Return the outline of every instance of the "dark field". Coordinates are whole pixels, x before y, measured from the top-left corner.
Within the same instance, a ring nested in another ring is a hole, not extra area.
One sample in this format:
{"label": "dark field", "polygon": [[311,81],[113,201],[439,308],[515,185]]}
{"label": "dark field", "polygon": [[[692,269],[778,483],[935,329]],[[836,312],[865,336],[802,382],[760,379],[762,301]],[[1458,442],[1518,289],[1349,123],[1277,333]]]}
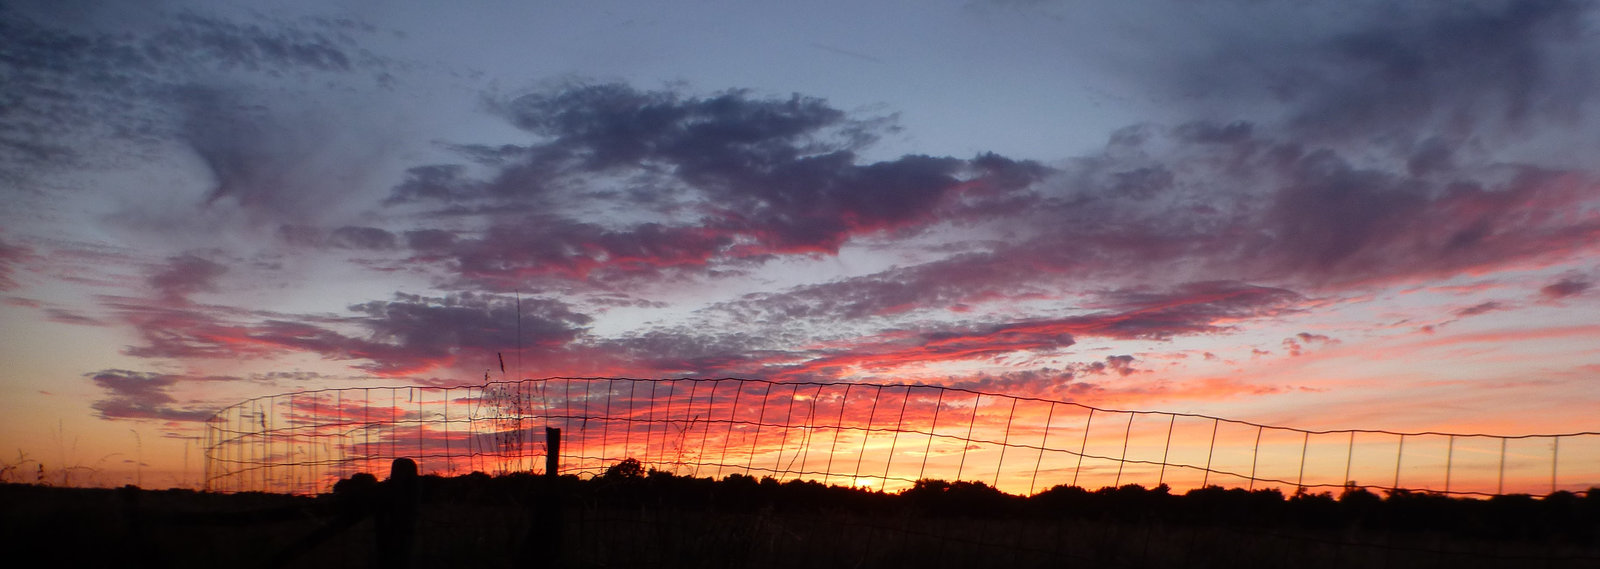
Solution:
{"label": "dark field", "polygon": [[[256,567],[466,566],[649,567],[1245,567],[1600,567],[1600,498],[1595,491],[1536,499],[1519,495],[1471,501],[1423,494],[1378,495],[1355,488],[1338,497],[1210,488],[1181,495],[1134,486],[1090,492],[1064,485],[1029,498],[1006,495],[979,483],[927,481],[902,494],[882,494],[816,484],[734,476],[717,481],[614,468],[610,475],[588,480],[509,476],[422,477],[413,492],[370,480],[345,481],[336,493],[317,497],[123,489],[73,489],[20,485],[0,485],[0,533],[10,560],[38,559],[47,566]],[[379,530],[408,520],[413,507],[415,534],[407,547],[404,531],[385,533],[387,562],[379,561]]]}

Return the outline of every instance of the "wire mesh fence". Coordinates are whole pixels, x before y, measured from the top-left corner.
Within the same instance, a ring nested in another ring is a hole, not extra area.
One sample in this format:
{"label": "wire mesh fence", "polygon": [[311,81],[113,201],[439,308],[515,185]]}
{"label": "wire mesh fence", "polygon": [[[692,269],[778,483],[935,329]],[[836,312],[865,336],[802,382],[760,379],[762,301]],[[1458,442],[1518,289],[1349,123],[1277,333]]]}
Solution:
{"label": "wire mesh fence", "polygon": [[297,392],[247,400],[219,411],[206,425],[205,478],[207,491],[317,494],[357,472],[380,473],[397,456],[417,459],[424,474],[543,472],[546,426],[562,430],[558,473],[595,477],[626,458],[678,475],[721,478],[733,474],[897,491],[927,478],[981,482],[1012,494],[1032,494],[1062,483],[1087,488],[1135,484],[1186,489],[1208,486],[1325,491],[1351,486],[1468,496],[1581,492],[1600,485],[1600,432],[1523,435],[1355,430],[1315,431],[1182,413],[1102,409],[1075,403],[927,385],[712,379],[545,378],[460,387],[368,387]]}

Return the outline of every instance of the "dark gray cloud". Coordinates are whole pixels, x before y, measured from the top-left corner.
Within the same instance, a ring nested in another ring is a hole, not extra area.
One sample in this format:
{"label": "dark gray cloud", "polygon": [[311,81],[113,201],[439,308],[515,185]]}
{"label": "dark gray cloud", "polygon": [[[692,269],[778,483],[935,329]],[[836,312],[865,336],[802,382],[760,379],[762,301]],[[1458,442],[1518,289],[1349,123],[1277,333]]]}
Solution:
{"label": "dark gray cloud", "polygon": [[[583,327],[592,321],[591,317],[572,311],[565,303],[551,299],[527,298],[518,301],[500,296],[464,294],[441,297],[427,297],[399,294],[391,301],[375,301],[352,306],[351,310],[361,315],[355,320],[371,332],[370,343],[393,347],[403,359],[416,363],[444,363],[458,355],[485,357],[496,351],[516,350],[519,330],[521,345],[533,357],[564,346],[578,337]],[[368,358],[376,360],[374,365],[396,367],[398,363],[386,358]]]}
{"label": "dark gray cloud", "polygon": [[53,322],[67,324],[91,326],[108,326],[107,322],[66,309],[52,307],[44,309],[47,319]]}
{"label": "dark gray cloud", "polygon": [[1329,344],[1339,344],[1340,340],[1324,335],[1305,332],[1295,334],[1297,339],[1308,344],[1316,343]]}
{"label": "dark gray cloud", "polygon": [[[1347,287],[1418,277],[1438,277],[1537,258],[1558,259],[1574,253],[1600,237],[1600,221],[1549,213],[1578,206],[1590,197],[1581,189],[1595,178],[1589,174],[1513,164],[1435,169],[1419,177],[1404,166],[1359,166],[1340,152],[1267,136],[1241,123],[1225,126],[1200,123],[1169,129],[1144,127],[1116,135],[1104,153],[1066,168],[1057,193],[1011,224],[1039,229],[1034,238],[1006,244],[987,255],[937,262],[948,265],[970,264],[983,275],[994,257],[1012,265],[1030,267],[1042,275],[1071,274],[1083,278],[1147,279],[1179,271],[1193,278],[1221,278],[1285,284],[1294,287]],[[1118,172],[1175,171],[1172,183],[1159,193],[1126,190]],[[972,294],[1005,290],[1027,281],[1013,278],[1016,271],[997,271],[991,283],[974,282]],[[908,278],[956,273],[957,267],[905,269]]]}
{"label": "dark gray cloud", "polygon": [[1589,279],[1577,276],[1567,276],[1540,289],[1541,296],[1547,300],[1554,300],[1579,295],[1594,287],[1594,283]]}
{"label": "dark gray cloud", "polygon": [[702,328],[678,327],[666,329],[657,329],[594,343],[592,347],[595,354],[610,360],[615,369],[639,369],[648,374],[680,374],[696,376],[739,375],[759,376],[769,364],[792,362],[799,354],[786,345],[790,338],[724,333]]}
{"label": "dark gray cloud", "polygon": [[[350,306],[350,316],[317,316],[267,313],[188,304],[160,306],[136,299],[105,299],[106,305],[137,331],[144,343],[126,347],[122,352],[133,357],[164,359],[244,359],[304,352],[341,360],[364,360],[355,366],[375,374],[396,376],[461,365],[476,367],[463,360],[494,361],[496,352],[516,352],[520,338],[524,356],[536,362],[552,357],[578,338],[592,318],[576,312],[560,301],[541,298],[521,299],[466,293],[435,297],[399,294],[394,300],[369,302]],[[344,331],[352,328],[366,332],[358,335]]]}
{"label": "dark gray cloud", "polygon": [[488,189],[484,183],[468,177],[466,167],[461,165],[429,165],[407,168],[405,181],[395,187],[385,203],[394,204],[419,201],[462,202],[488,195]]}
{"label": "dark gray cloud", "polygon": [[[1583,203],[1595,172],[1495,158],[1513,139],[1580,134],[1588,122],[1581,112],[1594,95],[1596,42],[1582,30],[1593,21],[1591,9],[1575,2],[1450,4],[1373,4],[1329,12],[1325,22],[1296,21],[1206,36],[1207,44],[1147,47],[1177,58],[1178,68],[1144,75],[1197,99],[1195,115],[1217,115],[1208,101],[1256,101],[1246,91],[1267,93],[1272,105],[1231,108],[1257,121],[1198,121],[1175,126],[1139,125],[1114,133],[1103,152],[1072,159],[1005,221],[1007,227],[1033,229],[1032,235],[988,251],[768,296],[763,304],[791,314],[824,312],[853,317],[911,306],[957,306],[966,299],[1005,298],[1065,275],[1084,280],[1141,281],[1152,278],[1237,279],[1301,288],[1342,288],[1409,278],[1445,276],[1534,258],[1557,259],[1600,237],[1600,223],[1548,213]],[[1248,15],[1261,23],[1290,14],[1305,19],[1319,9],[1282,11],[1252,5]],[[1198,26],[1245,23],[1243,4],[1212,7],[1241,18],[1221,17]]]}
{"label": "dark gray cloud", "polygon": [[227,272],[227,266],[193,255],[183,255],[170,258],[167,262],[148,278],[149,285],[157,291],[163,299],[171,301],[186,301],[189,295],[198,292],[218,292],[216,279]]}
{"label": "dark gray cloud", "polygon": [[1498,301],[1486,301],[1484,302],[1460,309],[1454,312],[1455,316],[1460,317],[1465,317],[1479,315],[1486,313],[1508,309],[1509,307]]}
{"label": "dark gray cloud", "polygon": [[212,415],[214,410],[200,406],[180,404],[169,391],[181,382],[193,379],[183,376],[112,369],[85,374],[106,393],[106,397],[91,404],[102,419],[148,419],[168,421],[204,421]]}
{"label": "dark gray cloud", "polygon": [[[1304,298],[1293,291],[1222,281],[1191,283],[1167,289],[1122,289],[1101,293],[1092,313],[1071,316],[990,323],[972,322],[928,323],[881,329],[875,334],[858,337],[836,347],[794,348],[807,342],[805,337],[785,337],[785,331],[806,330],[833,319],[797,320],[773,317],[757,327],[774,334],[712,333],[699,329],[666,330],[607,343],[601,351],[645,369],[676,373],[746,374],[755,376],[789,378],[833,377],[841,370],[887,370],[898,366],[950,361],[987,361],[1005,357],[1056,353],[1075,345],[1079,338],[1090,337],[1123,340],[1169,340],[1178,337],[1232,332],[1238,321],[1274,317],[1296,312]],[[1132,356],[1118,355],[1071,370],[1077,373],[1102,373],[1126,376],[1137,372]]]}
{"label": "dark gray cloud", "polygon": [[368,227],[345,226],[335,229],[329,236],[329,242],[332,246],[351,249],[384,250],[395,248],[398,240],[395,235],[382,228]]}
{"label": "dark gray cloud", "polygon": [[155,302],[141,298],[107,297],[100,300],[118,320],[133,328],[143,344],[125,346],[121,351],[125,355],[142,358],[183,359],[243,359],[260,357],[274,353],[270,346],[251,342],[241,321],[241,311],[194,305],[183,302]]}
{"label": "dark gray cloud", "polygon": [[448,231],[435,229],[425,229],[404,232],[405,245],[419,255],[424,256],[449,252],[456,243],[456,233]]}
{"label": "dark gray cloud", "polygon": [[849,279],[747,297],[718,307],[740,317],[859,318],[923,308],[958,308],[966,304],[1026,297],[1053,289],[1065,276],[1081,282],[1132,282],[1174,278],[1240,280],[1301,288],[1338,290],[1406,279],[1440,277],[1535,259],[1561,260],[1600,239],[1600,221],[1551,213],[1578,207],[1591,197],[1582,189],[1596,178],[1585,173],[1511,164],[1477,167],[1435,165],[1419,176],[1406,164],[1358,166],[1339,152],[1273,137],[1248,123],[1193,123],[1171,128],[1143,126],[1116,133],[1103,153],[1072,162],[1040,190],[1032,206],[1003,217],[1006,228],[1022,230],[1027,237],[989,244],[986,249]]}
{"label": "dark gray cloud", "polygon": [[[1071,364],[1060,368],[1054,367],[995,373],[979,373],[969,377],[952,378],[940,384],[953,388],[1012,395],[1056,398],[1063,401],[1080,401],[1103,391],[1107,388],[1099,383],[1083,380],[1083,376],[1094,374],[1085,372],[1085,368],[1092,364]],[[1105,362],[1092,362],[1103,366]]]}
{"label": "dark gray cloud", "polygon": [[[377,174],[383,152],[394,145],[376,133],[385,128],[366,119],[368,111],[343,108],[356,104],[321,92],[283,100],[273,100],[271,94],[260,92],[243,83],[218,86],[198,85],[175,89],[166,104],[177,118],[171,140],[189,149],[200,166],[206,190],[197,207],[199,215],[213,217],[237,213],[242,222],[270,227],[287,223],[297,225],[336,224],[347,220],[345,208],[358,209],[368,207],[370,198],[362,181]],[[337,235],[332,235],[336,246],[350,246]]]}
{"label": "dark gray cloud", "polygon": [[1298,137],[1320,142],[1407,143],[1438,136],[1458,144],[1476,136],[1498,137],[1524,134],[1536,126],[1561,126],[1583,116],[1599,77],[1593,64],[1597,46],[1588,27],[1592,25],[1592,5],[1575,0],[1425,3],[1379,0],[1284,11],[1247,3],[1213,6],[1212,32],[1200,39],[1179,35],[1172,36],[1191,43],[1148,46],[1176,59],[1169,66],[1147,76],[1174,92],[1190,97],[1197,110],[1242,104],[1272,103],[1286,110],[1286,120]]}
{"label": "dark gray cloud", "polygon": [[[854,236],[886,231],[912,230],[1001,207],[1048,172],[1043,166],[988,154],[969,160],[911,155],[892,160],[864,163],[855,152],[894,126],[882,120],[854,118],[813,97],[761,98],[740,90],[696,98],[673,91],[640,91],[622,84],[581,85],[498,101],[498,112],[539,140],[529,146],[456,146],[476,162],[492,167],[493,174],[485,181],[471,177],[463,165],[431,165],[411,169],[389,199],[391,205],[421,204],[443,215],[483,215],[492,221],[481,239],[457,239],[452,250],[463,272],[471,279],[490,279],[495,272],[513,274],[551,270],[586,276],[591,267],[627,271],[711,265],[785,254],[832,253]],[[549,210],[576,209],[587,200],[605,201],[605,207],[653,213],[658,219],[619,226],[554,214]],[[514,214],[525,206],[539,213]]]}
{"label": "dark gray cloud", "polygon": [[16,288],[17,284],[13,278],[15,266],[32,257],[31,249],[21,246],[8,244],[5,240],[0,240],[0,292]]}
{"label": "dark gray cloud", "polygon": [[1132,355],[1114,355],[1106,357],[1104,361],[1092,362],[1081,367],[1082,373],[1095,374],[1115,374],[1121,377],[1125,377],[1142,371],[1134,367],[1135,359]]}
{"label": "dark gray cloud", "polygon": [[1281,288],[1252,285],[1235,281],[1201,281],[1157,289],[1144,286],[1107,291],[1100,294],[1098,301],[1089,304],[1103,311],[1089,316],[1070,318],[1063,321],[1085,324],[1087,332],[1100,336],[1127,339],[1169,339],[1175,336],[1224,332],[1232,330],[1229,321],[1275,317],[1299,311],[1306,298],[1297,292]]}
{"label": "dark gray cloud", "polygon": [[991,253],[968,253],[933,262],[825,283],[795,287],[784,291],[752,293],[733,301],[718,304],[708,309],[741,321],[773,319],[777,320],[840,319],[856,320],[878,316],[888,316],[913,310],[947,308],[961,303],[1026,296],[1032,268],[1026,263],[1014,263],[999,255]]}
{"label": "dark gray cloud", "polygon": [[[1478,168],[1454,168],[1417,177],[1403,166],[1359,166],[1339,151],[1268,136],[1239,123],[1225,127],[1200,123],[1169,129],[1145,128],[1114,137],[1105,154],[1084,162],[1048,211],[1058,223],[1031,250],[1051,255],[1037,259],[1048,265],[1082,264],[1083,259],[1104,267],[1112,260],[1135,259],[1155,268],[1182,259],[1200,261],[1244,279],[1315,284],[1359,283],[1415,276],[1434,276],[1541,255],[1561,254],[1600,234],[1600,223],[1548,215],[1547,208],[1569,206],[1588,198],[1574,184],[1582,185],[1587,175],[1512,164]],[[1160,162],[1167,171],[1182,172],[1162,200],[1143,200],[1109,185],[1087,183],[1098,172],[1138,171]]]}
{"label": "dark gray cloud", "polygon": [[[1338,344],[1340,341],[1325,335],[1302,332],[1290,338],[1286,338],[1282,340],[1281,344],[1285,351],[1292,357],[1299,357],[1306,349],[1315,344]],[[1206,359],[1211,359],[1215,357],[1208,353]]]}
{"label": "dark gray cloud", "polygon": [[[205,135],[203,131],[244,124],[210,117],[196,125],[196,96],[233,77],[253,76],[290,77],[318,74],[381,73],[383,63],[356,46],[353,37],[370,32],[351,22],[327,20],[285,22],[262,19],[246,22],[215,18],[189,12],[153,17],[141,10],[136,18],[116,17],[112,6],[94,6],[86,16],[46,5],[6,5],[0,9],[0,75],[8,88],[0,92],[0,150],[0,174],[14,180],[39,170],[91,166],[104,158],[85,154],[104,151],[103,139],[137,143]],[[201,149],[223,178],[245,167],[223,149],[212,152]],[[248,131],[233,131],[242,140]]]}
{"label": "dark gray cloud", "polygon": [[654,275],[672,269],[702,267],[733,244],[732,237],[705,229],[648,223],[624,229],[611,229],[598,224],[565,219],[531,217],[516,222],[493,225],[479,237],[454,239],[439,231],[414,233],[412,242],[424,246],[417,251],[424,256],[444,251],[455,263],[455,269],[468,281],[493,288],[509,289],[519,278],[555,276],[582,280],[598,269],[611,273]]}
{"label": "dark gray cloud", "polygon": [[166,422],[201,422],[210,418],[216,409],[199,401],[181,402],[172,394],[173,389],[185,384],[227,382],[250,382],[272,385],[296,384],[311,381],[342,378],[304,371],[282,372],[271,372],[244,377],[234,376],[201,376],[132,371],[120,369],[106,369],[85,374],[105,395],[90,405],[104,419],[156,420]]}
{"label": "dark gray cloud", "polygon": [[[1306,27],[1285,26],[1226,36],[1185,53],[1182,72],[1148,74],[1159,85],[1196,96],[1193,102],[1247,100],[1205,120],[1169,126],[1142,124],[1114,133],[1103,150],[1048,166],[1001,156],[864,158],[873,141],[896,132],[894,119],[850,114],[815,96],[770,97],[739,89],[703,95],[614,84],[580,84],[486,101],[490,111],[524,138],[514,144],[442,143],[460,165],[430,158],[372,179],[345,168],[352,151],[329,136],[351,125],[281,92],[253,91],[250,78],[363,79],[383,68],[351,39],[371,32],[343,21],[245,22],[187,14],[125,33],[71,26],[0,6],[0,72],[9,88],[1,95],[0,150],[10,166],[73,163],[90,134],[182,145],[204,169],[206,214],[243,210],[286,243],[358,256],[401,250],[452,290],[629,290],[625,285],[687,275],[710,280],[788,255],[831,257],[849,244],[878,244],[918,236],[959,239],[942,258],[830,282],[744,296],[700,312],[712,329],[658,328],[607,340],[585,336],[592,318],[559,301],[471,293],[413,296],[356,304],[340,315],[281,314],[198,305],[190,297],[216,288],[227,267],[196,254],[171,258],[147,280],[159,299],[108,299],[107,307],[140,336],[124,353],[142,358],[250,358],[309,352],[386,376],[475,367],[515,348],[519,312],[526,356],[556,366],[578,356],[653,373],[821,376],[842,369],[884,369],[908,362],[985,361],[1065,352],[1084,339],[1157,340],[1229,332],[1240,322],[1298,310],[1311,294],[1486,270],[1585,251],[1600,239],[1600,220],[1563,214],[1591,201],[1595,173],[1502,153],[1512,139],[1583,130],[1596,85],[1590,10],[1572,2],[1479,3],[1451,6],[1399,4]],[[106,416],[158,415],[174,403],[161,398],[177,378],[108,369]],[[1123,354],[1009,382],[1051,379],[1084,390],[1084,375],[1126,376],[1138,370]],[[1000,317],[983,309],[1016,301],[1063,300],[1067,292],[1088,292],[1087,301],[1051,314]],[[357,222],[322,214],[341,201],[382,200],[384,218]],[[865,337],[853,347],[818,342],[816,324],[859,323]],[[24,251],[0,241],[0,290],[10,287]],[[1585,292],[1591,279],[1572,278],[1544,287],[1549,300]],[[1305,332],[1283,341],[1291,355],[1330,339]],[[359,191],[369,179],[402,180],[380,197]],[[769,336],[717,330],[729,322],[777,332]],[[76,312],[56,311],[57,322],[92,323]],[[1457,313],[1464,317],[1501,308],[1488,302]],[[912,320],[918,311],[939,311],[939,324]]]}
{"label": "dark gray cloud", "polygon": [[1467,132],[1448,132],[1464,118],[1480,123],[1475,130],[1520,129],[1537,122],[1570,121],[1581,116],[1582,106],[1592,98],[1596,76],[1592,65],[1593,45],[1582,46],[1588,7],[1582,2],[1540,0],[1528,2],[1488,2],[1451,5],[1415,5],[1396,14],[1386,14],[1369,29],[1339,35],[1326,44],[1335,72],[1322,75],[1327,78],[1295,89],[1309,104],[1296,120],[1317,133],[1345,129],[1362,138],[1411,122],[1427,121],[1430,126],[1464,138]]}
{"label": "dark gray cloud", "polygon": [[[793,253],[836,253],[842,244],[866,234],[911,235],[942,224],[990,224],[1016,230],[1016,239],[923,265],[749,299],[725,308],[760,304],[769,312],[855,318],[918,307],[951,306],[1035,292],[1061,274],[1088,281],[1129,282],[1177,274],[1184,280],[1241,280],[1302,288],[1342,288],[1416,277],[1435,277],[1569,252],[1600,236],[1600,223],[1543,213],[1580,202],[1589,172],[1492,158],[1512,136],[1536,122],[1558,122],[1554,131],[1571,131],[1596,81],[1579,54],[1595,51],[1581,31],[1587,8],[1568,2],[1524,4],[1487,2],[1450,7],[1405,5],[1356,10],[1316,25],[1219,35],[1189,55],[1185,72],[1169,74],[1176,90],[1239,99],[1241,90],[1263,89],[1285,113],[1248,120],[1134,126],[1114,134],[1103,152],[1068,160],[1057,170],[988,153],[970,160],[917,156],[864,164],[855,153],[894,124],[854,117],[811,97],[761,98],[740,90],[699,97],[614,84],[580,85],[495,101],[496,111],[537,139],[528,145],[456,145],[463,155],[494,174],[480,180],[461,164],[417,167],[389,198],[392,204],[424,204],[440,213],[486,215],[488,230],[420,243],[419,258],[446,262],[462,272],[467,286],[543,274],[566,278],[712,268]],[[553,214],[584,199],[606,199],[613,207],[648,212],[657,219],[622,227]],[[518,205],[539,213],[494,215],[489,204]]]}
{"label": "dark gray cloud", "polygon": [[278,238],[287,244],[300,247],[347,249],[371,251],[382,251],[395,249],[403,244],[402,237],[383,228],[359,226],[343,226],[328,230],[321,227],[298,224],[281,224],[276,232]]}

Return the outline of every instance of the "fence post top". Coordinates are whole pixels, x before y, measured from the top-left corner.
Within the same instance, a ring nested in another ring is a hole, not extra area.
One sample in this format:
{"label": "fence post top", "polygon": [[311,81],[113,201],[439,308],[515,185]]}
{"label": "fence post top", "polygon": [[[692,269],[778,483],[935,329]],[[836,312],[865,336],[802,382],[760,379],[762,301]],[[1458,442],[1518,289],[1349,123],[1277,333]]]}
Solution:
{"label": "fence post top", "polygon": [[397,458],[392,462],[389,480],[403,481],[416,480],[419,476],[419,471],[417,463],[413,460],[409,458]]}

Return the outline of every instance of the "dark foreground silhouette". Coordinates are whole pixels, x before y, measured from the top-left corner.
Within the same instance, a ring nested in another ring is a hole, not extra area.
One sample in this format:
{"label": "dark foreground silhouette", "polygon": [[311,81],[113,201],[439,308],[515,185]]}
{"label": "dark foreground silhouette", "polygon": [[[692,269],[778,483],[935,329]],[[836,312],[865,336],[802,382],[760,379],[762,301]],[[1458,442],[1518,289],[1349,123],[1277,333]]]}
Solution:
{"label": "dark foreground silhouette", "polygon": [[182,491],[67,489],[20,485],[0,486],[0,535],[13,559],[46,559],[57,565],[256,567],[269,566],[384,567],[479,566],[628,567],[965,567],[969,566],[1222,567],[1291,566],[1302,567],[1600,567],[1600,491],[1468,500],[1407,491],[1380,495],[1352,485],[1337,496],[1209,487],[1180,494],[1133,485],[1092,491],[1061,485],[1029,497],[1008,495],[982,483],[923,480],[907,491],[891,494],[821,484],[732,475],[718,481],[646,470],[627,460],[594,479],[528,475],[414,476],[398,482],[364,474],[339,482],[327,496],[301,497],[252,493],[224,495]]}

